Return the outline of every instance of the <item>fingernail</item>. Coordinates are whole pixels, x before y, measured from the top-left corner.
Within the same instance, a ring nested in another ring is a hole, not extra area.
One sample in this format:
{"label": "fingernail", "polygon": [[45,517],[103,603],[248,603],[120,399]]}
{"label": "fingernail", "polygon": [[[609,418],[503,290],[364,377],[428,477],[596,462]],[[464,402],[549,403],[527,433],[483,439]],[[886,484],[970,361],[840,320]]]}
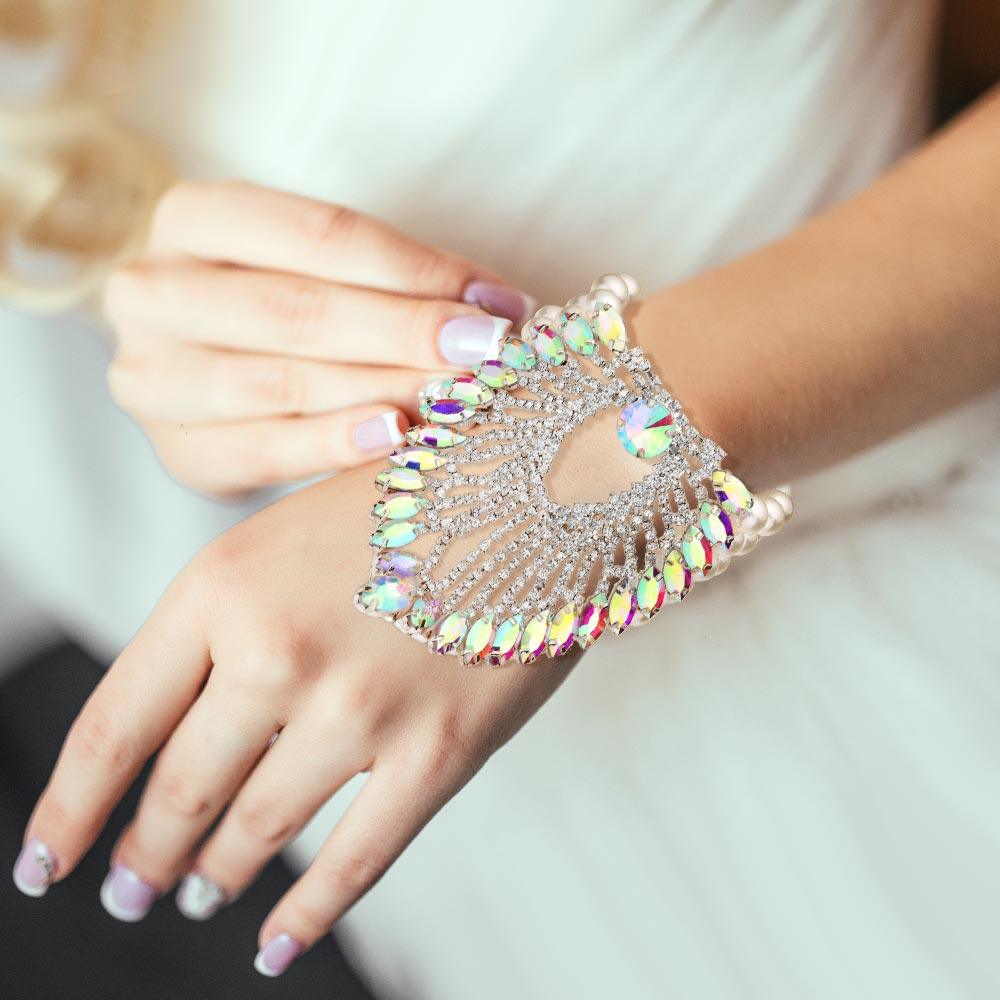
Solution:
{"label": "fingernail", "polygon": [[529,316],[533,315],[537,307],[537,300],[521,291],[506,285],[476,280],[466,286],[462,297],[464,302],[475,305],[495,316],[508,319],[516,326],[522,324]]}
{"label": "fingernail", "polygon": [[56,870],[55,858],[46,846],[36,838],[30,838],[19,853],[13,872],[13,881],[20,892],[32,897],[40,897],[44,895],[52,881]]}
{"label": "fingernail", "polygon": [[473,368],[486,359],[497,357],[502,338],[512,327],[511,321],[503,318],[480,314],[474,314],[452,318],[442,326],[439,339],[441,353],[448,362],[464,368]]}
{"label": "fingernail", "polygon": [[228,896],[223,889],[200,873],[195,872],[188,875],[181,881],[176,894],[176,904],[181,913],[189,919],[200,921],[206,920],[215,914],[221,906],[228,902]]}
{"label": "fingernail", "polygon": [[157,896],[157,891],[134,872],[122,864],[113,865],[100,890],[101,903],[109,914],[119,920],[127,922],[137,922],[146,916]]}
{"label": "fingernail", "polygon": [[258,953],[254,962],[255,970],[265,976],[274,977],[281,975],[288,968],[291,963],[303,950],[302,944],[286,933],[282,933],[271,939]]}
{"label": "fingernail", "polygon": [[365,420],[356,426],[354,433],[354,440],[357,447],[363,451],[374,452],[381,452],[401,444],[405,438],[400,430],[398,413],[390,411]]}

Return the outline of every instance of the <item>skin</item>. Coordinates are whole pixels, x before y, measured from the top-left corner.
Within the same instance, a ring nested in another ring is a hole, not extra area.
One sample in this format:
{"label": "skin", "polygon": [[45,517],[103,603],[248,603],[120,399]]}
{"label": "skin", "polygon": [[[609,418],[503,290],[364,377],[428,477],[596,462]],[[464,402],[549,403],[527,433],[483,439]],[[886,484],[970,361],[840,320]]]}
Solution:
{"label": "skin", "polygon": [[[58,879],[69,874],[146,758],[161,751],[138,813],[118,844],[116,857],[162,891],[193,866],[235,895],[332,792],[360,770],[371,772],[367,784],[314,862],[276,907],[260,930],[261,945],[283,931],[310,945],[374,883],[422,827],[553,692],[574,664],[571,658],[506,669],[463,669],[452,660],[437,660],[388,626],[364,623],[350,603],[357,585],[367,577],[372,468],[357,469],[285,498],[214,541],[186,568],[94,693],[74,725],[28,828],[58,856]],[[727,448],[737,469],[755,486],[765,486],[848,456],[999,383],[1000,369],[1000,93],[994,92],[869,190],[766,249],[649,298],[631,314],[632,329],[696,424]],[[565,497],[586,488],[586,464],[567,462],[559,488]],[[225,811],[221,825],[203,841],[210,824]],[[268,738],[280,729],[281,737],[265,754]]]}
{"label": "skin", "polygon": [[118,351],[107,373],[114,400],[146,430],[166,468],[181,482],[209,495],[226,496],[362,464],[391,449],[362,450],[352,432],[364,420],[389,413],[403,429],[415,421],[416,392],[434,376],[458,371],[440,352],[437,335],[446,320],[482,311],[458,301],[471,281],[503,282],[499,276],[454,254],[418,242],[374,218],[343,207],[233,181],[178,183],[158,203],[145,254],[110,276],[104,300],[106,314],[115,329]]}

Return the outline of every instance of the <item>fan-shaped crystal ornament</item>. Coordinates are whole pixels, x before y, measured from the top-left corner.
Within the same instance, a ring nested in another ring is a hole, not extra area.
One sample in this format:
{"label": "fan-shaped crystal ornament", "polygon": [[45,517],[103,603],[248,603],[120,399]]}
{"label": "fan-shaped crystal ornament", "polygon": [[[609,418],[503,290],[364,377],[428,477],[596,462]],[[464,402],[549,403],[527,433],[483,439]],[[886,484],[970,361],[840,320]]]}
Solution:
{"label": "fan-shaped crystal ornament", "polygon": [[[622,311],[637,288],[631,277],[608,275],[596,281],[589,294],[560,307],[544,307],[473,374],[443,379],[421,392],[420,417],[375,483],[384,493],[373,506],[372,574],[355,599],[360,611],[390,620],[436,652],[457,655],[469,664],[529,663],[590,647],[604,635],[635,628],[686,596],[693,583],[718,574],[731,556],[752,547],[759,534],[771,534],[792,512],[787,490],[756,497],[722,463],[725,452],[691,425],[679,404],[663,386],[640,347],[630,345]],[[617,415],[617,438],[623,448],[649,467],[643,479],[597,503],[558,503],[546,490],[546,476],[563,442],[586,420],[610,410]]]}

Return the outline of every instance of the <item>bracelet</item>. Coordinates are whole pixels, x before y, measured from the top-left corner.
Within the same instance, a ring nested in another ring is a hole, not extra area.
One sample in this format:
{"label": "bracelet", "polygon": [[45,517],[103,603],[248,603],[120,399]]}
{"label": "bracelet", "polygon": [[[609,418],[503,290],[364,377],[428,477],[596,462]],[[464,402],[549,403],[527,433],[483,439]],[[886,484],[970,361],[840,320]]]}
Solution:
{"label": "bracelet", "polygon": [[[629,275],[603,275],[587,293],[561,307],[545,306],[473,373],[439,381],[421,391],[419,413],[423,422],[407,431],[407,445],[390,456],[390,466],[375,479],[383,494],[371,511],[377,524],[369,542],[374,550],[370,579],[354,598],[360,611],[391,621],[437,653],[459,655],[467,663],[526,663],[592,646],[606,630],[619,634],[653,618],[666,604],[682,601],[693,584],[724,572],[732,556],[750,551],[760,538],[779,531],[793,510],[788,486],[755,494],[721,464],[726,452],[698,432],[662,384],[639,346],[631,346],[622,313],[638,287]],[[565,437],[587,419],[609,409],[618,410],[617,437],[626,451],[650,464],[646,477],[599,503],[557,504],[546,491],[545,477]],[[426,532],[437,536],[423,557],[405,549]]]}

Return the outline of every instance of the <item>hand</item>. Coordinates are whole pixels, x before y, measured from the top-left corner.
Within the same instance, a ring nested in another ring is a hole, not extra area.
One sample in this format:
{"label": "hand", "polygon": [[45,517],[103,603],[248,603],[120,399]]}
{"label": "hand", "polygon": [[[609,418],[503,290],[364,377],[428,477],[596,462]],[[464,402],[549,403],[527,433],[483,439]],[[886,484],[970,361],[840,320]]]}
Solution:
{"label": "hand", "polygon": [[474,368],[508,327],[533,311],[534,304],[491,272],[444,251],[418,243],[377,220],[348,209],[242,183],[185,183],[169,190],[156,210],[146,255],[110,276],[105,308],[118,336],[118,353],[108,372],[111,395],[145,428],[167,469],[179,480],[206,493],[226,495],[361,464],[387,452],[401,441],[400,426],[412,422],[417,390],[439,372]]}
{"label": "hand", "polygon": [[[148,757],[160,751],[137,813],[118,843],[103,897],[112,914],[137,920],[178,877],[193,870],[234,899],[337,789],[361,771],[371,775],[309,868],[272,911],[259,934],[264,954],[257,966],[272,973],[300,948],[309,947],[376,881],[429,820],[554,691],[573,665],[574,655],[525,666],[469,668],[452,657],[438,658],[389,625],[360,615],[352,596],[368,577],[373,468],[361,468],[288,496],[215,540],[179,575],[151,616],[103,679],[70,730],[56,767],[29,824],[17,878],[25,891],[41,894],[48,881],[35,859],[43,858],[57,880],[71,873]],[[198,898],[213,904],[221,898],[211,889]],[[187,911],[195,916],[209,915],[193,901]]]}

